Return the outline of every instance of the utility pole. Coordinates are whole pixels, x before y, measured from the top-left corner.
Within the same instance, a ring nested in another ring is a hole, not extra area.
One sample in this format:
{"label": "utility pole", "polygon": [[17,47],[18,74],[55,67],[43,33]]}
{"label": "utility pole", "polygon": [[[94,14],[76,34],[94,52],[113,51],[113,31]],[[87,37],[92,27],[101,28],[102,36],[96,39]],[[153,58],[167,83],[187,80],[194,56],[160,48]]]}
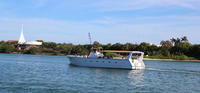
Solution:
{"label": "utility pole", "polygon": [[91,35],[89,31],[88,35],[90,43],[90,46],[92,44]]}

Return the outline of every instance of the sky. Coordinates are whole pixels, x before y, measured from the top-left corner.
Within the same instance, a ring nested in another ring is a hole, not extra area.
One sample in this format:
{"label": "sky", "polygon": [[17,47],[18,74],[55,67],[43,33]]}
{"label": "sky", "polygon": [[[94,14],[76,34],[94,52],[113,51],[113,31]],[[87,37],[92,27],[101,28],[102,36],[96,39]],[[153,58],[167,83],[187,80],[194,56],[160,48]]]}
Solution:
{"label": "sky", "polygon": [[0,40],[18,40],[21,30],[21,24],[24,24],[24,34],[27,41],[39,40],[50,41],[60,43],[87,44],[89,43],[88,37],[88,33],[91,32],[92,41],[97,41],[104,44],[111,43],[126,43],[126,42],[138,44],[142,42],[147,42],[157,44],[159,44],[161,40],[168,40],[173,37],[175,38],[185,36],[187,36],[189,40],[192,44],[200,44],[200,0],[0,0]]}

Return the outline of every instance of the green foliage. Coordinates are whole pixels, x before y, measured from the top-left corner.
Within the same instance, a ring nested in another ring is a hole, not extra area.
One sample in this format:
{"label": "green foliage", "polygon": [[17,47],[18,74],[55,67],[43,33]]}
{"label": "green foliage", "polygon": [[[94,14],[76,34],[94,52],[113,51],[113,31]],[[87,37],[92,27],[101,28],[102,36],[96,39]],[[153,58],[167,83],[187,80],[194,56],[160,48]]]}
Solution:
{"label": "green foliage", "polygon": [[115,50],[122,50],[123,45],[119,43],[115,43],[117,44],[113,44],[110,48],[110,49]]}
{"label": "green foliage", "polygon": [[14,44],[10,44],[3,42],[1,42],[0,49],[0,53],[11,53],[17,51]]}
{"label": "green foliage", "polygon": [[49,54],[47,53],[51,54],[55,53],[55,50],[47,48],[43,48],[41,49],[42,53],[44,53]]}
{"label": "green foliage", "polygon": [[[40,54],[59,55],[88,55],[91,50],[92,46],[94,48],[103,47],[104,50],[124,50],[137,51],[141,51],[145,53],[145,55],[150,55],[148,56],[152,58],[169,59],[174,59],[183,60],[188,59],[191,57],[195,58],[200,59],[200,45],[194,45],[190,44],[186,36],[179,38],[173,38],[169,40],[162,41],[160,42],[161,46],[161,47],[144,42],[143,42],[140,44],[135,44],[129,43],[123,44],[119,43],[111,44],[112,43],[106,44],[100,44],[100,43],[96,41],[92,44],[94,45],[87,44],[83,45],[77,45],[62,43],[49,42],[45,42],[42,40],[38,40],[36,41],[43,42],[42,46],[37,48],[35,47],[33,47],[27,50],[23,50],[23,49],[18,52],[19,51],[16,46],[17,46],[17,42],[11,43],[6,42],[4,41],[0,41],[0,53],[15,53],[13,52],[32,54]],[[114,53],[114,54],[111,53],[110,55],[108,52],[107,56],[117,57],[121,56],[119,55]]]}
{"label": "green foliage", "polygon": [[29,48],[29,49],[25,51],[25,54],[38,54],[39,53],[39,49],[35,47],[33,47]]}
{"label": "green foliage", "polygon": [[73,47],[71,53],[71,54],[82,55],[88,55],[89,54],[89,50],[86,48],[84,47],[86,46],[81,45],[77,45]]}
{"label": "green foliage", "polygon": [[6,42],[4,41],[0,41],[0,44],[4,44]]}
{"label": "green foliage", "polygon": [[169,40],[171,41],[173,45],[176,45],[182,42],[188,42],[188,40],[186,36],[184,36],[180,38],[175,38],[177,39],[173,38]]}
{"label": "green foliage", "polygon": [[194,46],[190,46],[188,55],[192,57],[194,57],[198,59],[200,59],[200,45],[192,45]]}
{"label": "green foliage", "polygon": [[138,45],[129,43],[125,43],[127,44],[122,45],[122,50],[135,50]]}
{"label": "green foliage", "polygon": [[170,55],[170,51],[169,51],[172,46],[173,46],[171,42],[168,40],[164,41],[161,41],[160,43],[161,45],[160,54],[165,56],[169,56]]}
{"label": "green foliage", "polygon": [[171,59],[169,57],[160,55],[156,55],[152,56],[144,56],[144,58],[148,58],[157,59]]}
{"label": "green foliage", "polygon": [[108,50],[111,48],[112,44],[110,43],[109,43],[105,45],[102,45],[103,49]]}
{"label": "green foliage", "polygon": [[111,53],[109,52],[104,55],[107,57],[120,57],[122,56],[116,53]]}
{"label": "green foliage", "polygon": [[101,47],[101,44],[99,42],[95,41],[94,40],[93,47],[96,48]]}
{"label": "green foliage", "polygon": [[162,48],[168,49],[172,47],[173,46],[171,42],[168,40],[164,41],[161,41],[160,44]]}
{"label": "green foliage", "polygon": [[183,54],[187,54],[189,52],[190,44],[187,42],[181,42],[172,47],[170,51],[171,51],[172,54],[177,54],[175,55]]}
{"label": "green foliage", "polygon": [[176,55],[164,56],[160,55],[156,55],[154,56],[145,56],[145,58],[159,59],[169,59],[182,60],[190,60],[190,58],[188,56],[184,55]]}
{"label": "green foliage", "polygon": [[183,55],[172,55],[171,57],[172,59],[181,60],[189,60],[191,59],[187,56],[182,54]]}
{"label": "green foliage", "polygon": [[152,46],[148,46],[147,49],[147,55],[153,56],[151,55],[156,55],[160,52],[158,52],[160,49],[161,48],[154,45],[150,45]]}
{"label": "green foliage", "polygon": [[56,46],[55,50],[61,53],[61,54],[68,55],[70,54],[73,46],[72,44],[60,44]]}
{"label": "green foliage", "polygon": [[57,44],[54,42],[43,42],[42,47],[45,48],[49,48],[56,49]]}
{"label": "green foliage", "polygon": [[142,51],[146,54],[144,55],[148,55],[148,47],[150,47],[150,44],[145,42],[142,42],[138,47],[137,45],[136,50],[141,51]]}
{"label": "green foliage", "polygon": [[42,40],[35,40],[38,42],[45,42]]}

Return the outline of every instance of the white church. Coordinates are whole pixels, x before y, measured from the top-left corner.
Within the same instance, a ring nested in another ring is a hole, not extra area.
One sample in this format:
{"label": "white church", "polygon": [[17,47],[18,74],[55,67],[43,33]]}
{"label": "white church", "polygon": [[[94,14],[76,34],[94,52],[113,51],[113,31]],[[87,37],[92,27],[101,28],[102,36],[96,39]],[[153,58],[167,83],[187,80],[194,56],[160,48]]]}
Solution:
{"label": "white church", "polygon": [[42,42],[34,41],[27,41],[25,40],[23,32],[24,30],[23,24],[22,23],[22,28],[19,40],[18,39],[18,44],[21,45],[25,45],[34,46],[38,46],[42,45]]}

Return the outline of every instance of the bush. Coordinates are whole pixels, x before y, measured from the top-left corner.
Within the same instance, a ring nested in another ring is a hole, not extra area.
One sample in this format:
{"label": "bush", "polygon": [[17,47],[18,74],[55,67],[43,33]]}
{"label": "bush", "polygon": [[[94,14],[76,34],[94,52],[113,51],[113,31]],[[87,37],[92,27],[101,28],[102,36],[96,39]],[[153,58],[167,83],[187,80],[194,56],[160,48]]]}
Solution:
{"label": "bush", "polygon": [[164,56],[160,55],[156,55],[154,56],[144,56],[144,58],[148,58],[157,59],[169,59],[171,58]]}
{"label": "bush", "polygon": [[171,59],[172,57],[172,59],[181,60],[189,60],[191,59],[187,56],[182,54],[183,55],[172,55]]}
{"label": "bush", "polygon": [[182,60],[189,60],[191,59],[187,56],[182,54],[183,55],[178,55],[164,56],[160,55],[152,56],[145,56],[145,58],[159,59],[169,59]]}
{"label": "bush", "polygon": [[0,53],[11,53],[17,51],[14,45],[10,44],[2,44],[0,47]]}
{"label": "bush", "polygon": [[25,54],[38,54],[39,53],[39,49],[35,47],[31,47],[29,50],[25,51]]}

